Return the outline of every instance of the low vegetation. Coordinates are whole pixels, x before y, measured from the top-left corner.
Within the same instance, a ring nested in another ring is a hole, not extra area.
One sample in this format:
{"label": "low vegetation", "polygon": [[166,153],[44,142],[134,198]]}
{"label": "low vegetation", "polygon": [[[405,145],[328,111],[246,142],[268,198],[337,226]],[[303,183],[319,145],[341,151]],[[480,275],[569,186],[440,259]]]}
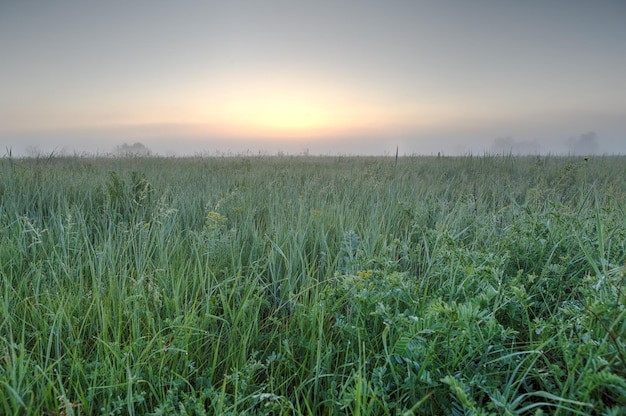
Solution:
{"label": "low vegetation", "polygon": [[370,158],[302,157],[162,158],[71,158],[0,159],[0,413],[24,415],[143,414],[163,415],[264,414],[362,415],[463,414],[488,415],[546,414],[617,415],[626,413],[626,287],[624,273],[626,234],[626,159],[619,157],[556,157]]}

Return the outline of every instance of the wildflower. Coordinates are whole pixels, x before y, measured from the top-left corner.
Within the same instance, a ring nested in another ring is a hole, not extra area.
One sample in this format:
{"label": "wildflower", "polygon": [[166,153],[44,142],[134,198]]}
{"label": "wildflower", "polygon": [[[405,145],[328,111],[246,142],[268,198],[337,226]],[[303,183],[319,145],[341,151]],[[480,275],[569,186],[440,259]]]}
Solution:
{"label": "wildflower", "polygon": [[367,279],[371,277],[373,273],[373,271],[372,270],[368,270],[364,271],[360,270],[356,272],[357,276],[362,279]]}
{"label": "wildflower", "polygon": [[213,231],[218,231],[222,229],[225,225],[228,220],[229,219],[225,216],[215,211],[211,211],[207,213],[205,221],[205,226],[208,230]]}

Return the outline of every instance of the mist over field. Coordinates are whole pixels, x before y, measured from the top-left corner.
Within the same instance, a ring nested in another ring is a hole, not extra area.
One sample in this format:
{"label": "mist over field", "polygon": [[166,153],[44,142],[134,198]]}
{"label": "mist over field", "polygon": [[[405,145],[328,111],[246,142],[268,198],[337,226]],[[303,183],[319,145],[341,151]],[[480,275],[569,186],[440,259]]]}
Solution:
{"label": "mist over field", "polygon": [[0,415],[361,415],[601,415],[626,415],[626,1],[379,0],[43,1],[0,1]]}
{"label": "mist over field", "polygon": [[380,135],[373,134],[360,137],[306,138],[277,140],[269,138],[243,139],[199,137],[186,133],[185,129],[175,126],[142,126],[131,128],[87,129],[63,130],[51,132],[22,132],[10,134],[0,134],[0,149],[2,153],[10,153],[17,157],[56,154],[78,154],[101,155],[114,154],[120,146],[140,143],[155,156],[231,155],[244,154],[275,155],[279,154],[300,155],[348,155],[381,156],[395,154],[397,148],[400,155],[435,155],[458,156],[471,154],[560,155],[577,155],[626,154],[626,140],[618,129],[604,130],[604,135],[593,131],[570,129],[566,132],[536,136],[524,135],[531,139],[519,139],[515,136],[497,134],[496,129],[484,132],[469,128],[463,132],[439,132],[411,134]]}

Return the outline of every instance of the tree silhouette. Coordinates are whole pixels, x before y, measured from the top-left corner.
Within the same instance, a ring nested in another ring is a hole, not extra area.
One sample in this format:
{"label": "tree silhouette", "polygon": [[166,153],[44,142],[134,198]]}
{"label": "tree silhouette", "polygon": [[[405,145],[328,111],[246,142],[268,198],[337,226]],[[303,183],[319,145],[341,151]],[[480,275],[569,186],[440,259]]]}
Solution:
{"label": "tree silhouette", "polygon": [[139,142],[130,145],[126,143],[117,146],[115,150],[115,154],[122,157],[144,157],[152,155],[152,151],[147,147]]}
{"label": "tree silhouette", "polygon": [[580,155],[589,155],[597,153],[599,148],[599,145],[596,133],[591,131],[586,133],[581,134],[579,138],[571,138],[567,141],[568,149],[571,154]]}

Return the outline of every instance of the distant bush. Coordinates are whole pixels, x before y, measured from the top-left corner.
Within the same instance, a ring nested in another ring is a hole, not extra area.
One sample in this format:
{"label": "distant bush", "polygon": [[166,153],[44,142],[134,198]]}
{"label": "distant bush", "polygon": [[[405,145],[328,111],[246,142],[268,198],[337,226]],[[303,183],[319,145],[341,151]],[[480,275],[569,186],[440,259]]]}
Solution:
{"label": "distant bush", "polygon": [[152,155],[152,151],[147,147],[141,143],[137,142],[131,145],[126,143],[117,146],[114,152],[117,156],[124,157],[146,157]]}

